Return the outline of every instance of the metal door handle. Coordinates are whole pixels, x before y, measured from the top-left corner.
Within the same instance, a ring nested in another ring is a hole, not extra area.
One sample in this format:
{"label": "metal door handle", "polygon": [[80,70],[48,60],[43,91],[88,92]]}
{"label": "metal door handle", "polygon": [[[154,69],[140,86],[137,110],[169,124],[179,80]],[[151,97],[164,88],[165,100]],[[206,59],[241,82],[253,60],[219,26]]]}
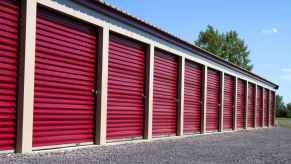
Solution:
{"label": "metal door handle", "polygon": [[97,96],[98,92],[98,91],[94,89],[90,90],[92,91],[93,95]]}

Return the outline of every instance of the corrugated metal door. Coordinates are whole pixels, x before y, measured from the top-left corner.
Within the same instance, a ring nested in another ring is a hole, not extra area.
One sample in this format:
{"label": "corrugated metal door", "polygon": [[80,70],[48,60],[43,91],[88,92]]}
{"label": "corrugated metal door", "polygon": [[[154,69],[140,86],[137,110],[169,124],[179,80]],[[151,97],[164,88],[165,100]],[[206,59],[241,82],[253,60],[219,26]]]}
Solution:
{"label": "corrugated metal door", "polygon": [[233,118],[234,110],[234,101],[235,85],[235,81],[234,77],[227,75],[225,75],[224,80],[224,101],[223,118],[223,126],[224,130],[232,130],[233,128],[233,122],[234,116]]}
{"label": "corrugated metal door", "polygon": [[254,124],[255,118],[254,119],[255,107],[255,85],[250,83],[249,82],[248,89],[248,117],[247,115],[248,120],[247,123],[249,128],[254,128]]}
{"label": "corrugated metal door", "polygon": [[220,72],[210,69],[208,70],[207,91],[207,100],[206,119],[206,131],[209,132],[213,132],[218,131],[219,125],[220,97],[220,88],[221,84],[220,77]]}
{"label": "corrugated metal door", "polygon": [[270,103],[270,120],[271,126],[274,126],[274,114],[275,110],[274,112],[275,106],[273,105],[275,105],[274,101],[275,103],[275,94],[272,90],[271,92]]}
{"label": "corrugated metal door", "polygon": [[262,106],[263,108],[263,102],[262,98],[263,96],[262,87],[258,87],[257,90],[257,127],[262,127],[262,119],[263,111]]}
{"label": "corrugated metal door", "polygon": [[176,56],[163,51],[155,50],[154,67],[154,93],[153,98],[154,102],[153,103],[153,136],[157,137],[158,136],[165,136],[176,135],[177,119],[177,77],[178,65]]}
{"label": "corrugated metal door", "polygon": [[96,29],[88,25],[50,13],[46,10],[38,9],[36,36],[36,60],[34,110],[33,143],[33,147],[50,146],[54,145],[75,144],[93,142],[94,135],[95,105],[95,96],[96,72]]}
{"label": "corrugated metal door", "polygon": [[131,139],[142,138],[144,129],[144,98],[145,52],[145,46],[139,43],[122,37],[117,35],[110,35],[109,56],[109,66],[108,89],[108,97],[107,120],[107,140],[122,140]]}
{"label": "corrugated metal door", "polygon": [[245,85],[245,81],[244,81],[240,79],[238,79],[237,86],[237,113],[236,111],[237,115],[237,128],[240,129],[244,128],[245,120],[245,106],[246,102],[245,97],[246,96],[245,89],[246,88]]}
{"label": "corrugated metal door", "polygon": [[185,65],[184,96],[184,133],[196,133],[201,132],[201,123],[202,93],[202,81],[203,73],[202,66],[193,62],[189,61],[186,61]]}
{"label": "corrugated metal door", "polygon": [[264,90],[264,99],[263,97],[264,103],[264,126],[268,126],[268,119],[269,121],[268,117],[269,117],[268,111],[269,103],[268,105],[269,95],[269,90],[265,89]]}
{"label": "corrugated metal door", "polygon": [[18,2],[11,0],[2,0],[0,3],[0,89],[1,93],[0,98],[0,151],[13,150],[15,149],[16,131],[16,102],[17,86],[18,64],[18,39],[19,15],[19,11]]}

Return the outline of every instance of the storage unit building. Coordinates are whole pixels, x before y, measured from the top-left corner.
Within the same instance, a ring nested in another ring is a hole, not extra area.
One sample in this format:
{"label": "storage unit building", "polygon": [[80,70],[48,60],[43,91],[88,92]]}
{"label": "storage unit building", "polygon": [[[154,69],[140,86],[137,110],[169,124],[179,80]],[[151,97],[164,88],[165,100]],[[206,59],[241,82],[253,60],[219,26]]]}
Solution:
{"label": "storage unit building", "polygon": [[225,75],[224,78],[224,97],[223,118],[223,129],[226,130],[233,130],[234,116],[234,109],[235,103],[234,104],[235,95],[234,97],[235,91],[235,81],[234,77],[227,75]]}
{"label": "storage unit building", "polygon": [[201,131],[201,123],[202,103],[202,90],[203,85],[202,82],[203,74],[203,70],[202,66],[196,63],[190,61],[186,61],[185,66],[185,72],[184,97],[184,133],[187,134],[200,133]]}
{"label": "storage unit building", "polygon": [[96,54],[97,56],[96,32],[95,28],[89,25],[48,11],[40,7],[37,14],[36,27],[36,43],[35,70],[34,105],[33,140],[33,147],[39,147],[72,144],[93,143],[94,139],[95,113],[95,104],[96,102],[94,93],[96,89]]}
{"label": "storage unit building", "polygon": [[257,127],[262,127],[263,123],[263,118],[262,120],[263,116],[263,91],[262,87],[257,87]]}
{"label": "storage unit building", "polygon": [[254,128],[255,126],[255,85],[250,83],[248,85],[248,102],[247,119],[247,126],[250,128]]}
{"label": "storage unit building", "polygon": [[163,51],[158,50],[155,51],[154,64],[154,88],[153,95],[154,93],[153,100],[153,136],[167,136],[176,135],[177,129],[177,85],[178,69],[178,65],[177,58],[172,54]]}
{"label": "storage unit building", "polygon": [[264,115],[263,113],[264,117],[264,127],[268,126],[269,122],[269,91],[266,89],[264,89],[264,97],[263,99],[264,103],[264,107],[263,111],[264,109]]}
{"label": "storage unit building", "polygon": [[272,90],[270,97],[271,95],[270,100],[270,125],[273,126],[274,126],[274,122],[275,108],[275,94]]}
{"label": "storage unit building", "polygon": [[16,138],[16,125],[17,121],[16,119],[17,91],[18,70],[19,42],[19,2],[11,0],[2,0],[0,3],[0,92],[0,151],[8,151],[15,150]]}
{"label": "storage unit building", "polygon": [[237,105],[236,117],[237,119],[237,128],[240,129],[244,128],[245,126],[246,110],[246,86],[244,81],[240,79],[238,79],[237,88],[237,101],[236,99]]}
{"label": "storage unit building", "polygon": [[109,57],[108,90],[107,125],[107,140],[125,140],[141,138],[143,137],[144,125],[144,100],[145,79],[144,75],[145,69],[145,46],[140,43],[120,36],[115,34],[110,35],[109,52]]}
{"label": "storage unit building", "polygon": [[207,83],[207,99],[206,118],[206,131],[209,132],[213,132],[218,131],[219,127],[219,123],[220,103],[220,99],[221,85],[220,72],[210,69],[208,70]]}
{"label": "storage unit building", "polygon": [[256,123],[259,127],[274,126],[275,98],[275,93],[278,88],[276,84],[253,73],[236,66],[202,49],[100,1],[80,0],[65,1],[61,0],[40,0],[30,1],[2,0],[0,4],[0,145],[0,152],[14,151],[22,153],[29,153],[35,150],[84,145],[101,144],[120,141],[141,139],[148,140],[156,138],[228,131],[254,128]]}

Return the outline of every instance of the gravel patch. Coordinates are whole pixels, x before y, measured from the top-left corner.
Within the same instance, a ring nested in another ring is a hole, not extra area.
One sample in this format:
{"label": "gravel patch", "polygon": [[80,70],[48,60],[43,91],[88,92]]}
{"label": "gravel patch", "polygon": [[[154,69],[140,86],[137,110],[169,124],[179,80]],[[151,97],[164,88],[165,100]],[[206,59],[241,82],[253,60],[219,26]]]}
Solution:
{"label": "gravel patch", "polygon": [[274,128],[270,129],[264,129],[248,131],[243,131],[232,133],[217,134],[200,136],[188,137],[180,139],[170,139],[150,142],[105,146],[100,146],[67,151],[62,151],[47,153],[36,153],[28,155],[14,154],[4,154],[0,155],[0,164],[7,164],[11,163],[22,164],[26,164],[30,163],[35,164],[41,163],[48,164],[117,164],[140,164],[144,163],[149,164],[188,164],[192,163],[203,164],[235,164],[239,163],[246,164],[266,164],[291,163],[291,129],[283,128]]}

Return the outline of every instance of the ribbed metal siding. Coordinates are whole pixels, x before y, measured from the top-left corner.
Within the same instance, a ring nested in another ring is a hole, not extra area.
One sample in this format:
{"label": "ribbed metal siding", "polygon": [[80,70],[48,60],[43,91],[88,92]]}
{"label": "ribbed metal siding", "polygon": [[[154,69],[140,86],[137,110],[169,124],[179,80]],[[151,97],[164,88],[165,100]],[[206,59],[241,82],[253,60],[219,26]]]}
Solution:
{"label": "ribbed metal siding", "polygon": [[244,81],[240,79],[238,79],[237,94],[237,128],[239,129],[244,128],[245,120],[245,106],[246,102],[245,98],[246,94],[245,89],[245,81]]}
{"label": "ribbed metal siding", "polygon": [[184,94],[184,133],[196,133],[201,132],[201,123],[202,93],[202,81],[203,73],[202,66],[198,64],[194,63],[190,61],[186,61],[185,65]]}
{"label": "ribbed metal siding", "polygon": [[269,97],[269,90],[265,89],[264,90],[264,99],[263,97],[264,103],[264,112],[263,110],[264,114],[264,126],[268,126],[268,120],[269,122],[268,116],[269,118],[268,109],[269,105],[268,101]]}
{"label": "ribbed metal siding", "polygon": [[225,75],[224,80],[224,103],[223,120],[224,121],[223,126],[224,130],[232,130],[233,128],[233,122],[234,116],[233,118],[234,110],[234,101],[235,85],[235,81],[234,77],[227,75]]}
{"label": "ribbed metal siding", "polygon": [[0,98],[0,151],[11,150],[15,150],[16,130],[16,103],[17,87],[18,65],[18,37],[19,33],[18,29],[19,25],[19,9],[18,4],[11,0],[2,0],[0,3],[0,89],[1,93]]}
{"label": "ribbed metal siding", "polygon": [[219,125],[220,97],[221,92],[220,85],[221,87],[220,76],[220,72],[210,69],[208,70],[207,91],[207,100],[206,119],[206,131],[211,132],[218,131]]}
{"label": "ribbed metal siding", "polygon": [[119,140],[139,138],[143,137],[144,125],[144,92],[145,52],[145,48],[143,45],[133,41],[119,37],[120,36],[111,35],[110,39],[109,52],[109,66],[108,89],[108,97],[107,120],[107,139],[112,140]]}
{"label": "ribbed metal siding", "polygon": [[177,75],[178,67],[177,58],[173,55],[167,53],[163,51],[155,51],[154,64],[154,90],[153,101],[154,99],[153,106],[153,136],[157,137],[158,136],[163,136],[176,135],[177,119]]}
{"label": "ribbed metal siding", "polygon": [[35,91],[34,104],[33,147],[47,146],[67,144],[75,144],[89,142],[93,142],[94,135],[95,105],[95,98],[94,94],[96,81],[96,36],[95,29],[87,25],[80,24],[62,17],[54,16],[52,21],[50,16],[46,14],[43,10],[38,10],[37,22],[36,47]]}
{"label": "ribbed metal siding", "polygon": [[270,105],[270,120],[271,126],[274,126],[274,114],[275,110],[274,112],[275,106],[274,107],[275,103],[275,94],[272,90],[271,92]]}
{"label": "ribbed metal siding", "polygon": [[255,118],[254,119],[255,107],[255,85],[250,83],[249,82],[248,89],[248,117],[247,117],[248,119],[247,124],[248,122],[248,127],[250,128],[254,128]]}
{"label": "ribbed metal siding", "polygon": [[262,122],[263,108],[262,110],[263,106],[263,99],[262,101],[263,96],[262,87],[258,87],[257,90],[257,125],[258,127],[262,127]]}

